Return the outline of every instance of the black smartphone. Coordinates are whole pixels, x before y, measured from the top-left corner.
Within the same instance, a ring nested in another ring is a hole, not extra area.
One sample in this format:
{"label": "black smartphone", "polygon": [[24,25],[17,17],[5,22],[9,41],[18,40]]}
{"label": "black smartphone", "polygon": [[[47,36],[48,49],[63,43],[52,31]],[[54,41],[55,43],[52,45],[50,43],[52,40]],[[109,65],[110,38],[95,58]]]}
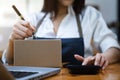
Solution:
{"label": "black smartphone", "polygon": [[102,68],[100,66],[90,65],[68,65],[66,66],[71,74],[81,74],[85,75],[85,74],[89,75],[93,75],[98,74],[101,70]]}

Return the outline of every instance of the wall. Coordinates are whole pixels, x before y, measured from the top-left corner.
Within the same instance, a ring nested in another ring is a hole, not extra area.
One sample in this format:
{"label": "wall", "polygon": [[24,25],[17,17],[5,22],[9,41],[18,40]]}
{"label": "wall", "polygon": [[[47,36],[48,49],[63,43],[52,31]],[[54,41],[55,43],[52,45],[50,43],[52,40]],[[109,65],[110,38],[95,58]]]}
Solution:
{"label": "wall", "polygon": [[[117,21],[118,18],[117,18],[117,4],[118,3],[117,0],[86,0],[86,4],[97,4],[100,7],[100,10],[101,11],[106,22],[110,23],[108,22]],[[31,10],[29,10],[29,12],[36,12],[36,11],[39,11],[41,7],[42,8],[42,3],[43,3],[43,0],[39,0],[35,2],[31,0],[30,1],[29,3],[30,3],[29,7]],[[31,9],[31,8],[36,8],[36,9]],[[35,3],[36,5],[32,4]],[[36,6],[36,7],[33,7]],[[38,3],[40,3],[38,4]],[[33,10],[31,11],[31,10]],[[41,6],[40,5],[41,5]],[[34,11],[33,11],[34,10]]]}
{"label": "wall", "polygon": [[8,42],[9,36],[12,30],[12,27],[0,27],[0,51],[3,51],[6,47],[8,44]]}
{"label": "wall", "polygon": [[100,8],[101,13],[102,11],[103,16],[107,23],[108,22],[117,21],[117,0],[86,0],[86,4],[97,4]]}

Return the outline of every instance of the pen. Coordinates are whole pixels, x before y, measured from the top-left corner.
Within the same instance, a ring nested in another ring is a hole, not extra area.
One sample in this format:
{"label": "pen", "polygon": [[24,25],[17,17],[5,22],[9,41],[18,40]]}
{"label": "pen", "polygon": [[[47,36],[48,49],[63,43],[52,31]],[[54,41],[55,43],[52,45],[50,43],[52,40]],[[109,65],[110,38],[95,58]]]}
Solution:
{"label": "pen", "polygon": [[[12,4],[12,7],[17,14],[21,19],[21,20],[25,20],[21,13],[19,11],[14,4],[13,6]],[[34,35],[34,32],[31,34]]]}
{"label": "pen", "polygon": [[19,12],[15,5],[12,5],[12,7],[19,17],[23,20],[25,20],[21,13]]}

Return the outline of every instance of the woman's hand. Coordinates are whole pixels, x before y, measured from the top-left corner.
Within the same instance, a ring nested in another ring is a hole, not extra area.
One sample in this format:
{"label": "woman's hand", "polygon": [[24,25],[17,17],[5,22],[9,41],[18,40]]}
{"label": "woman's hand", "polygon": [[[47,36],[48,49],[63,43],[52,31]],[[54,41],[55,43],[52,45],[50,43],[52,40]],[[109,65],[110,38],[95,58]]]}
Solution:
{"label": "woman's hand", "polygon": [[22,21],[20,21],[13,26],[13,30],[10,36],[11,41],[12,40],[17,40],[15,39],[22,40],[26,38],[31,37],[33,32],[35,31],[35,28],[32,26],[31,26],[29,22],[21,20]]}
{"label": "woman's hand", "polygon": [[100,53],[96,54],[95,56],[90,56],[86,58],[83,58],[82,56],[75,54],[74,56],[78,61],[82,61],[82,65],[88,65],[93,64],[99,66],[103,67],[101,68],[104,69],[108,66],[108,61],[103,54],[98,54]]}

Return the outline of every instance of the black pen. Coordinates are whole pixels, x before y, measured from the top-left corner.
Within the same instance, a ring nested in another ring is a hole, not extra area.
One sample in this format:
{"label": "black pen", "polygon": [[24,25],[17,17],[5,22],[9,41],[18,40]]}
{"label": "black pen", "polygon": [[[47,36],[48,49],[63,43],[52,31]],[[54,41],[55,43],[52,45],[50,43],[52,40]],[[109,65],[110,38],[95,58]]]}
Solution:
{"label": "black pen", "polygon": [[25,20],[21,13],[19,11],[14,4],[13,6],[12,4],[12,7],[17,14],[20,18],[21,20]]}

